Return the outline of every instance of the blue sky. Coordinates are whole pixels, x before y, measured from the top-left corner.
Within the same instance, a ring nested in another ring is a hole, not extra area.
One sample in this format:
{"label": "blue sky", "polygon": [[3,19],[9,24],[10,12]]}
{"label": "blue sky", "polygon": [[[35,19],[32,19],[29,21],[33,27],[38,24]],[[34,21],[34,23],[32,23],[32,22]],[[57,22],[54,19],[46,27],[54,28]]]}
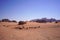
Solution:
{"label": "blue sky", "polygon": [[49,18],[53,18],[60,19],[60,0],[0,0],[0,19],[6,18],[19,21],[20,20],[26,20],[37,19],[40,18],[38,19],[42,18],[46,18],[44,17]]}

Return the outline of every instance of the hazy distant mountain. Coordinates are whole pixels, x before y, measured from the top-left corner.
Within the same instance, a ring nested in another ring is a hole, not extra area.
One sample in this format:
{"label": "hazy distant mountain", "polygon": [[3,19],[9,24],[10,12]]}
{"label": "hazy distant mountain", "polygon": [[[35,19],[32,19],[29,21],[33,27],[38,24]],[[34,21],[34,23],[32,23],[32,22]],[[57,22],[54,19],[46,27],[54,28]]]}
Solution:
{"label": "hazy distant mountain", "polygon": [[60,22],[60,20],[57,20],[57,22]]}
{"label": "hazy distant mountain", "polygon": [[[42,18],[40,19],[34,19],[29,21],[33,22],[37,22],[41,23],[52,22],[60,22],[60,20],[56,20],[55,18],[48,19],[46,18]],[[15,20],[11,20],[7,19],[3,19],[1,20],[0,21],[1,22],[18,22]]]}
{"label": "hazy distant mountain", "polygon": [[34,19],[30,21],[37,22],[51,22],[60,21],[60,20],[57,20],[53,18],[50,19],[44,18],[40,19]]}
{"label": "hazy distant mountain", "polygon": [[0,21],[1,22],[18,22],[15,20],[11,20],[7,19],[3,19],[1,20]]}

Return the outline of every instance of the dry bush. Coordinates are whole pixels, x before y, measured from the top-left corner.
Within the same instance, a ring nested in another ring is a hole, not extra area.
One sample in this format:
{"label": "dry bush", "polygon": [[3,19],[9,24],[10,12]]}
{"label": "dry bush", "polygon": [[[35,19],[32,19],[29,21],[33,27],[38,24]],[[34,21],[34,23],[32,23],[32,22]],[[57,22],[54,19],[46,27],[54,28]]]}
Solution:
{"label": "dry bush", "polygon": [[23,28],[17,27],[14,28],[17,29],[21,29]]}
{"label": "dry bush", "polygon": [[23,25],[27,23],[23,21],[19,21],[18,24],[19,25]]}
{"label": "dry bush", "polygon": [[15,29],[24,29],[24,26],[18,26],[20,27],[15,27]]}
{"label": "dry bush", "polygon": [[9,27],[7,25],[3,25],[3,27]]}
{"label": "dry bush", "polygon": [[1,23],[1,19],[0,21]]}
{"label": "dry bush", "polygon": [[13,20],[10,22],[15,22],[16,23],[18,21]]}
{"label": "dry bush", "polygon": [[3,25],[4,27],[6,26],[4,25]]}
{"label": "dry bush", "polygon": [[54,23],[59,23],[57,21]]}

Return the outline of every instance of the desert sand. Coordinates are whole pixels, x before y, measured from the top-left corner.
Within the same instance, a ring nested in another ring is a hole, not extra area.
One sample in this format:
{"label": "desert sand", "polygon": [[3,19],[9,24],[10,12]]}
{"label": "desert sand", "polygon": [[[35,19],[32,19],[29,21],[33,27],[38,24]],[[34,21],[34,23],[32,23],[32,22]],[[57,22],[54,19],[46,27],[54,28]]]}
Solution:
{"label": "desert sand", "polygon": [[[31,22],[27,22],[27,23],[23,25],[25,27],[25,29],[16,29],[16,27],[21,27],[23,26],[22,25],[18,25],[18,23],[8,22],[0,22],[0,40],[60,40],[60,23],[41,23]],[[30,27],[35,27],[37,28],[29,28]],[[39,25],[40,27],[39,29],[38,27]],[[26,29],[27,27],[28,29]]]}

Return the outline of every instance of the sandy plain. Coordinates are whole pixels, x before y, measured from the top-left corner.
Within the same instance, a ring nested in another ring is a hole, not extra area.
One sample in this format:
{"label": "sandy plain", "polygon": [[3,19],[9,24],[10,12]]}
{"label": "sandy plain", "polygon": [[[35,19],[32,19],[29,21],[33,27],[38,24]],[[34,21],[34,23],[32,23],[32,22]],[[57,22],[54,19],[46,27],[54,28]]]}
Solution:
{"label": "sandy plain", "polygon": [[[23,26],[22,25],[18,25],[18,23],[8,22],[0,22],[0,40],[60,40],[60,23],[41,23],[31,22],[27,22],[27,23],[23,25],[25,27],[24,29],[16,29],[16,27],[21,27]],[[33,28],[28,28],[31,27]],[[41,27],[38,27],[39,26]],[[34,28],[35,27],[37,28]],[[26,29],[27,28],[29,29]]]}

